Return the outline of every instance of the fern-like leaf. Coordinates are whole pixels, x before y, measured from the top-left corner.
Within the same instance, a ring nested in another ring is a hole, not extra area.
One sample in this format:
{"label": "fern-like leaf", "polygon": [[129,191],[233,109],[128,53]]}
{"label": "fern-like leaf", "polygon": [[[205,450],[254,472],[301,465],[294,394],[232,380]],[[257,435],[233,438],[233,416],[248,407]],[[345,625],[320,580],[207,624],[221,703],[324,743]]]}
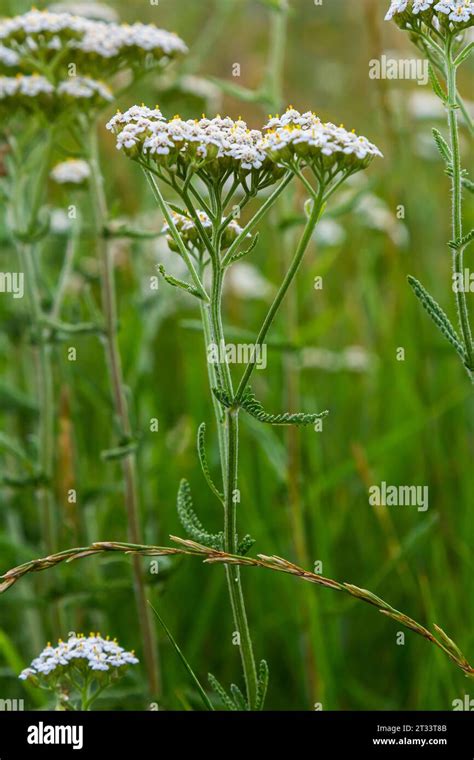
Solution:
{"label": "fern-like leaf", "polygon": [[455,240],[449,242],[449,247],[455,251],[462,250],[471,243],[474,239],[474,228],[472,230],[459,239]]}
{"label": "fern-like leaf", "polygon": [[177,499],[177,506],[178,516],[182,525],[189,537],[201,544],[221,551],[223,547],[223,533],[212,534],[205,530],[200,521],[193,508],[192,498],[190,486],[188,481],[183,479],[180,484]]}
{"label": "fern-like leaf", "polygon": [[209,673],[208,678],[211,687],[221,700],[227,710],[232,711],[237,711],[238,709],[232,698],[228,695],[224,688],[216,678],[213,674]]}
{"label": "fern-like leaf", "polygon": [[450,148],[448,144],[438,129],[434,128],[433,127],[432,132],[436,145],[441,156],[450,167],[452,164],[452,153]]}
{"label": "fern-like leaf", "polygon": [[166,282],[172,286],[180,289],[185,291],[190,294],[202,300],[203,300],[203,296],[194,286],[171,275],[167,274],[162,264],[158,268],[160,273]]}
{"label": "fern-like leaf", "polygon": [[199,426],[197,438],[197,446],[199,459],[204,477],[210,489],[222,503],[224,499],[223,495],[215,485],[212,479],[209,468],[207,458],[205,446],[205,438],[206,426],[204,422]]}
{"label": "fern-like leaf", "polygon": [[445,104],[447,100],[447,96],[442,88],[434,69],[430,62],[429,65],[429,77],[431,86],[437,97],[441,99]]}
{"label": "fern-like leaf", "polygon": [[261,660],[259,665],[257,690],[256,707],[257,710],[263,710],[264,705],[268,686],[269,676],[269,669],[266,660]]}
{"label": "fern-like leaf", "polygon": [[254,545],[255,541],[248,533],[238,542],[237,551],[237,555],[245,556],[253,545]]}
{"label": "fern-like leaf", "polygon": [[231,408],[237,405],[260,422],[275,425],[295,425],[302,426],[314,424],[316,420],[323,418],[330,412],[327,411],[315,414],[297,413],[285,413],[274,415],[266,413],[262,405],[257,399],[249,387],[245,392],[241,400],[237,404],[222,387],[215,387],[213,390],[215,396],[224,407]]}
{"label": "fern-like leaf", "polygon": [[455,349],[464,361],[466,361],[466,353],[460,339],[446,314],[440,306],[426,290],[417,279],[409,275],[408,281],[420,303],[444,336]]}
{"label": "fern-like leaf", "polygon": [[247,701],[243,694],[237,685],[231,684],[230,690],[233,698],[234,703],[237,709],[241,711],[248,711],[249,709]]}
{"label": "fern-like leaf", "polygon": [[302,413],[284,413],[276,415],[268,414],[264,409],[262,405],[256,398],[249,387],[245,393],[240,403],[241,407],[249,414],[260,422],[275,425],[293,425],[302,426],[314,424],[317,420],[326,416],[328,411],[310,414]]}
{"label": "fern-like leaf", "polygon": [[259,233],[256,233],[253,238],[249,246],[245,249],[239,252],[232,255],[228,262],[228,266],[240,260],[252,252],[256,246],[258,242],[259,237]]}

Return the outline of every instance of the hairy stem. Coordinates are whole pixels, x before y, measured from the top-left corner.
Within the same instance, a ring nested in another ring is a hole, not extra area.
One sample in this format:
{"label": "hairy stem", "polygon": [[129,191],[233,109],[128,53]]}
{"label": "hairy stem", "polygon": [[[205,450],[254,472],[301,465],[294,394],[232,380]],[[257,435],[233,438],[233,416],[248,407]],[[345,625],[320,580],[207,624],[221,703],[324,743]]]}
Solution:
{"label": "hairy stem", "polygon": [[[238,410],[226,410],[224,416],[219,409],[217,416],[217,423],[220,428],[220,435],[223,441],[224,458],[221,462],[224,490],[224,546],[227,552],[236,552],[237,524],[236,514],[238,475]],[[240,650],[249,707],[253,710],[256,704],[258,681],[252,642],[247,617],[239,568],[226,566],[226,576],[236,631],[239,635]],[[212,338],[219,350],[225,350],[225,339],[222,321],[222,291],[224,270],[220,262],[220,251],[213,265],[213,276],[211,302],[209,317]],[[217,375],[228,393],[233,394],[232,379],[228,363],[224,360],[217,365]],[[215,231],[215,241],[219,240],[220,214],[216,212]]]}

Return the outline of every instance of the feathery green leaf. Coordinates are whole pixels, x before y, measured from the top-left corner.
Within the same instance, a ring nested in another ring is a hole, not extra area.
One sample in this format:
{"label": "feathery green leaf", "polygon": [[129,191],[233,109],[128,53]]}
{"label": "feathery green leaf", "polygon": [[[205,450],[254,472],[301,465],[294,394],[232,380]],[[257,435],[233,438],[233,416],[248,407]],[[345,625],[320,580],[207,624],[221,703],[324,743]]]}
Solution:
{"label": "feathery green leaf", "polygon": [[167,283],[173,286],[181,289],[202,300],[203,300],[202,294],[192,285],[173,276],[166,273],[164,266],[160,264],[158,268],[160,273]]}
{"label": "feathery green leaf", "polygon": [[449,342],[456,350],[465,363],[466,360],[466,353],[460,339],[446,314],[439,305],[425,289],[418,280],[411,276],[408,276],[408,281],[413,290],[423,307],[436,325]]}
{"label": "feathery green leaf", "polygon": [[268,685],[269,677],[269,669],[266,660],[261,659],[258,671],[257,693],[256,704],[256,710],[262,710],[264,706]]}
{"label": "feathery green leaf", "polygon": [[438,129],[434,128],[433,127],[432,132],[433,136],[438,149],[441,156],[446,162],[450,167],[452,164],[452,153],[450,148],[448,144]]}
{"label": "feathery green leaf", "polygon": [[190,538],[202,544],[221,551],[223,545],[223,533],[212,534],[205,530],[193,508],[192,498],[190,486],[188,480],[182,479],[179,487],[177,499],[177,510],[180,521]]}
{"label": "feathery green leaf", "polygon": [[207,458],[205,447],[205,439],[206,425],[203,421],[198,428],[197,443],[198,455],[204,477],[210,489],[222,503],[224,499],[223,495],[215,485],[212,479],[209,468]]}
{"label": "feathery green leaf", "polygon": [[227,710],[232,711],[237,711],[238,709],[232,698],[228,695],[224,688],[216,678],[210,672],[208,675],[208,679],[211,686],[214,691],[220,698]]}

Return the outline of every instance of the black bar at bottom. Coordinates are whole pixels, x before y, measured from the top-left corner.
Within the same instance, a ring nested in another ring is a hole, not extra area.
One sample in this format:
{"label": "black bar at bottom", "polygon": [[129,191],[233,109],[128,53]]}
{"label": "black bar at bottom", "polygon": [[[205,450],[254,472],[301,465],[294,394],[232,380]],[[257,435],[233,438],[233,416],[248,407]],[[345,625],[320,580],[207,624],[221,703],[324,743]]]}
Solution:
{"label": "black bar at bottom", "polygon": [[107,753],[109,758],[131,757],[135,760],[156,753],[178,751],[201,752],[211,755],[231,750],[230,755],[252,752],[276,753],[278,758],[292,749],[292,755],[304,748],[311,758],[331,758],[335,752],[342,757],[360,756],[374,758],[449,758],[453,760],[474,760],[474,715],[470,712],[267,712],[260,713],[190,712],[84,712],[0,712],[0,760],[16,760],[21,757],[94,757],[99,753]]}

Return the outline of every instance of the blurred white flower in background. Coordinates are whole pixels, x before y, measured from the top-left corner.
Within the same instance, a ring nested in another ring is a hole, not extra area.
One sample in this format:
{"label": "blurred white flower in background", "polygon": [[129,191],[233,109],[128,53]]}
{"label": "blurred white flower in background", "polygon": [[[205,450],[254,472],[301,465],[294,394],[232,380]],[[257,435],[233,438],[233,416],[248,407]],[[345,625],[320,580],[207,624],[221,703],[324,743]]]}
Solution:
{"label": "blurred white flower in background", "polygon": [[90,169],[89,165],[85,160],[77,159],[71,159],[57,164],[53,168],[50,174],[51,178],[58,184],[66,184],[79,185],[85,182],[90,176]]}
{"label": "blurred white flower in background", "polygon": [[255,266],[247,263],[241,262],[232,266],[229,270],[226,282],[226,290],[243,299],[263,299],[269,296],[274,291],[274,287],[266,278],[265,279]]}
{"label": "blurred white flower in background", "polygon": [[68,13],[96,20],[100,20],[110,22],[115,22],[119,20],[119,15],[114,9],[109,6],[99,2],[73,2],[64,2],[54,3],[48,6],[48,11],[56,13]]}
{"label": "blurred white flower in background", "polygon": [[372,369],[374,362],[374,357],[367,352],[362,346],[353,345],[346,348],[341,351],[334,351],[327,349],[312,347],[305,347],[300,353],[300,366],[303,368],[316,368],[331,372],[347,371],[359,373],[367,372]]}
{"label": "blurred white flower in background", "polygon": [[62,208],[52,208],[50,215],[50,228],[52,232],[61,235],[68,233],[70,230],[72,225],[72,221],[67,212]]}
{"label": "blurred white flower in background", "polygon": [[337,246],[342,244],[346,238],[346,232],[343,226],[333,219],[327,217],[321,219],[316,227],[314,234],[314,238],[319,245],[326,246]]}
{"label": "blurred white flower in background", "polygon": [[397,247],[403,247],[407,245],[409,241],[408,231],[405,224],[395,216],[384,201],[374,194],[366,194],[358,200],[355,212],[359,214],[362,221],[367,227],[386,233]]}

